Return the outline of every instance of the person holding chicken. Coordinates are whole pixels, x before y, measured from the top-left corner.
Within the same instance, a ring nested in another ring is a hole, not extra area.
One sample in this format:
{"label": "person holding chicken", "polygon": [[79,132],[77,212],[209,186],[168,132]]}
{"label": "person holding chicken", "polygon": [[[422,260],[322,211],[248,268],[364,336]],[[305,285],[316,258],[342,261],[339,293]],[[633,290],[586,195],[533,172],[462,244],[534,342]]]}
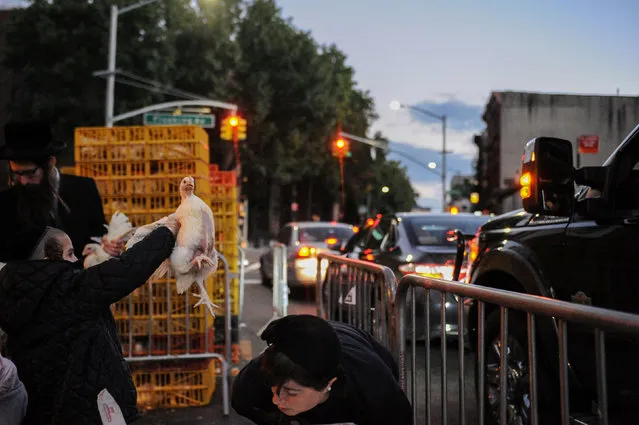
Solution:
{"label": "person holding chicken", "polygon": [[11,245],[15,259],[0,268],[0,326],[7,334],[7,351],[15,365],[29,397],[26,415],[22,425],[56,425],[69,424],[102,425],[97,403],[98,395],[106,388],[121,409],[126,423],[134,422],[139,416],[136,406],[137,395],[129,367],[124,360],[116,325],[110,308],[111,304],[125,297],[145,283],[152,274],[173,252],[180,224],[174,216],[170,216],[139,242],[120,256],[85,269],[75,256],[69,236],[61,230],[49,227],[32,229],[13,235]]}
{"label": "person holding chicken", "polygon": [[110,241],[105,235],[105,220],[101,199],[94,180],[86,177],[61,174],[56,166],[56,155],[66,149],[66,144],[57,142],[53,139],[51,129],[45,122],[9,122],[4,129],[5,144],[0,147],[0,160],[9,160],[9,188],[0,191],[0,261],[9,261],[13,255],[8,248],[9,236],[12,232],[32,226],[52,226],[64,230],[69,236],[77,253],[82,253],[86,245],[92,242],[91,237],[102,237],[102,249],[111,256],[118,256],[122,252],[123,242],[119,240]]}

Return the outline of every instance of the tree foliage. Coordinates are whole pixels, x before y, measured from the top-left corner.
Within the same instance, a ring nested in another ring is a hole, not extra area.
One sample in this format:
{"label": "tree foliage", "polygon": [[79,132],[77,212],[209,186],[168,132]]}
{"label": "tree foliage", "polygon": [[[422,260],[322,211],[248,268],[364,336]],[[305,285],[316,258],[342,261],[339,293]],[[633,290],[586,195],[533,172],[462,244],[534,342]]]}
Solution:
{"label": "tree foliage", "polygon": [[[249,123],[249,137],[241,147],[242,169],[245,180],[243,191],[249,197],[255,228],[265,230],[270,226],[267,220],[305,219],[315,212],[329,220],[332,203],[339,201],[341,188],[338,161],[328,153],[339,126],[349,133],[365,135],[376,117],[372,95],[357,86],[354,69],[347,65],[347,56],[334,45],[319,45],[308,32],[297,29],[282,14],[273,0],[231,0],[205,1],[165,0],[129,12],[118,19],[117,68],[158,83],[155,92],[136,88],[135,81],[116,85],[115,114],[121,113],[162,101],[176,100],[161,87],[172,87],[205,97],[236,103]],[[94,71],[106,69],[109,10],[112,0],[33,0],[27,8],[15,10],[3,55],[3,64],[21,78],[13,90],[12,119],[54,119],[58,137],[71,142],[74,126],[103,125],[105,81],[93,76]],[[367,146],[352,142],[352,157],[345,159],[346,221],[359,221],[358,207],[369,204],[372,209],[408,210],[414,206],[415,194],[403,168],[398,163],[387,161],[381,151],[374,161]],[[293,201],[303,205],[297,217],[291,216],[288,206]],[[391,187],[389,194],[383,196],[379,190],[383,184]],[[120,6],[131,4],[129,0],[114,0]],[[73,156],[69,155],[60,161],[67,164]],[[139,118],[123,124],[139,124]]]}

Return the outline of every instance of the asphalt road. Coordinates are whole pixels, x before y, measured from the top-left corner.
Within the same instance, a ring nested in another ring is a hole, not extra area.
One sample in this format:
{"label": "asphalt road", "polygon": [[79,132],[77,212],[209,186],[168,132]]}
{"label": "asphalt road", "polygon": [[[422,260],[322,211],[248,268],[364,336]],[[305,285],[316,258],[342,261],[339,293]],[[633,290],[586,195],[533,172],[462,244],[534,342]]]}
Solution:
{"label": "asphalt road", "polygon": [[[261,285],[259,273],[259,251],[249,250],[247,254],[249,262],[247,269],[243,315],[240,325],[240,335],[243,363],[261,352],[266,345],[255,335],[269,320],[273,315],[271,290]],[[215,424],[241,425],[253,423],[232,412],[227,418],[222,415],[221,391],[217,390],[212,404],[202,408],[168,409],[147,412],[137,425],[174,425]],[[447,403],[446,410],[448,417],[447,423],[453,425],[459,424],[459,402],[458,398],[459,380],[456,343],[447,345]],[[441,424],[441,351],[438,342],[432,342],[431,347],[431,424]],[[423,343],[417,346],[417,366],[415,396],[417,411],[417,424],[426,424],[425,411],[425,348]],[[466,424],[476,423],[476,404],[474,386],[474,367],[472,354],[466,353],[464,357],[465,364]],[[293,291],[289,299],[288,314],[315,314],[314,288],[309,290]],[[409,357],[407,364],[411,364]]]}

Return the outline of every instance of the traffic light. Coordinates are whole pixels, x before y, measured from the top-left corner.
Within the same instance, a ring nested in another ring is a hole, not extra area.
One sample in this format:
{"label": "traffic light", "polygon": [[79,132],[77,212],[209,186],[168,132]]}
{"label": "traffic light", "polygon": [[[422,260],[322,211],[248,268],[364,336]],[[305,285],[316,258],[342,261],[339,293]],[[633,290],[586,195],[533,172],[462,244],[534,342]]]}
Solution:
{"label": "traffic light", "polygon": [[222,122],[220,133],[221,139],[230,141],[237,140],[245,140],[247,136],[247,120],[236,115],[232,115],[225,118]]}
{"label": "traffic light", "polygon": [[220,134],[221,139],[226,140],[233,140],[233,129],[230,123],[232,117],[228,117],[223,120],[221,125]]}
{"label": "traffic light", "polygon": [[350,146],[349,142],[345,139],[340,137],[332,143],[332,152],[334,156],[342,158],[346,156],[349,156],[350,152]]}
{"label": "traffic light", "polygon": [[247,123],[246,119],[240,118],[239,119],[239,120],[236,131],[237,131],[237,139],[240,140],[245,140],[247,137]]}

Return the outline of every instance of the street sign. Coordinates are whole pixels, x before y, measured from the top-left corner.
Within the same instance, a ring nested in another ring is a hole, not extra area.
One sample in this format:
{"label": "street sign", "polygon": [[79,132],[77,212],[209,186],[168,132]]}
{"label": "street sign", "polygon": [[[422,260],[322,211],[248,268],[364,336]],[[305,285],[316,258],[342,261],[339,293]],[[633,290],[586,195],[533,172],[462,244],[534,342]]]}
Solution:
{"label": "street sign", "polygon": [[593,135],[583,135],[578,138],[578,150],[580,154],[597,154],[599,146],[599,136]]}
{"label": "street sign", "polygon": [[215,128],[215,116],[208,114],[188,114],[174,115],[170,113],[148,113],[144,115],[144,125],[162,125],[166,126],[171,125],[194,125],[207,128]]}

